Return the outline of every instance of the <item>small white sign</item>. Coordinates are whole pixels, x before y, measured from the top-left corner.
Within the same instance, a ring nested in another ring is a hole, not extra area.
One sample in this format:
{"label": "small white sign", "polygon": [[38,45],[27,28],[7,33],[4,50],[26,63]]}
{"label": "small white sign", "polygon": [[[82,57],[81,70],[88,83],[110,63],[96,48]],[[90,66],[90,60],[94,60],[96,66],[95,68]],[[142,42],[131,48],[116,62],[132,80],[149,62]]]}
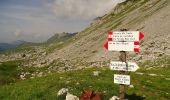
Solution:
{"label": "small white sign", "polygon": [[143,33],[142,33],[138,31],[115,31],[113,32],[109,32],[109,37],[108,37],[110,41],[137,41],[141,40],[144,36]]}
{"label": "small white sign", "polygon": [[125,62],[117,61],[111,61],[110,66],[111,71],[112,70],[116,70],[127,71],[133,71],[133,72],[137,70],[138,68],[139,70],[139,66],[135,63],[133,62],[129,62],[128,61],[127,66]]}
{"label": "small white sign", "polygon": [[118,42],[108,41],[108,50],[111,51],[131,51],[138,52],[139,50],[139,42]]}
{"label": "small white sign", "polygon": [[122,75],[114,74],[114,83],[119,84],[130,85],[130,76],[128,75]]}

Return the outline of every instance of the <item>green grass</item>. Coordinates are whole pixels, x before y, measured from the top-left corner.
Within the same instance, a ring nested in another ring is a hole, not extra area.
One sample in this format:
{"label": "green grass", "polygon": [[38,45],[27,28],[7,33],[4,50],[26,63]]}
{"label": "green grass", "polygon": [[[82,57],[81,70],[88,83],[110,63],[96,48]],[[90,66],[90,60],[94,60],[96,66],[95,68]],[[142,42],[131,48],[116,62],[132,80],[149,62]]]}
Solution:
{"label": "green grass", "polygon": [[[6,61],[8,62],[4,62],[0,64],[0,85],[2,85],[14,83],[20,81],[19,76],[22,72],[27,73],[25,72],[33,73],[38,72],[42,72],[47,73],[47,69],[48,71],[47,67],[37,68],[39,67],[28,67],[30,66],[25,67],[21,66],[21,62],[22,63],[27,61]],[[26,78],[30,77],[30,75],[27,75]],[[21,67],[18,67],[19,66]]]}
{"label": "green grass", "polygon": [[[102,100],[107,100],[114,95],[118,95],[118,85],[113,83],[113,75],[119,72],[112,71],[107,68],[87,68],[89,69],[84,69],[76,71],[73,71],[61,73],[57,73],[49,74],[48,76],[39,78],[31,79],[26,80],[15,83],[9,85],[1,86],[0,89],[0,96],[1,100],[57,100],[65,100],[61,98],[63,97],[57,97],[57,91],[62,88],[69,88],[70,92],[75,95],[80,96],[83,89],[92,89],[100,92],[104,92],[105,90],[105,95]],[[138,75],[133,72],[130,73],[131,77],[131,84],[134,85],[134,88],[129,88],[128,86],[126,87],[127,91],[127,97],[130,98],[136,98],[140,100],[140,98],[144,98],[147,100],[166,100],[170,99],[170,90],[168,89],[170,85],[170,81],[165,79],[170,77],[168,76],[170,72],[170,67],[166,67],[168,68],[163,68],[158,71],[152,70],[151,70],[147,72],[146,71],[144,75]],[[158,77],[148,76],[149,72],[155,73],[159,75],[160,70],[162,75],[162,72],[164,76]],[[93,71],[97,71],[96,70],[101,72],[101,74],[97,77],[93,76]],[[145,69],[142,69],[138,71],[141,72]],[[75,84],[80,83],[77,85]]]}
{"label": "green grass", "polygon": [[12,61],[8,62],[7,62],[0,64],[0,85],[5,84],[11,83],[12,82],[16,82],[16,79],[17,81],[19,71],[17,69],[18,66],[16,62],[10,62]]}

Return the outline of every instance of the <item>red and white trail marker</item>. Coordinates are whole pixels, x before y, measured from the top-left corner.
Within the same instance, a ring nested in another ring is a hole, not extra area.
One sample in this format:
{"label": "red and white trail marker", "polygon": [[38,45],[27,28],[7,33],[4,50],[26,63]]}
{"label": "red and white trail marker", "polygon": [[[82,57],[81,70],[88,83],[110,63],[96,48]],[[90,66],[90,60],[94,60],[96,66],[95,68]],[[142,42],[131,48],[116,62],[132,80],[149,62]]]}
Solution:
{"label": "red and white trail marker", "polygon": [[109,35],[108,40],[109,41],[139,41],[143,39],[144,35],[142,32],[136,31],[117,31],[113,32],[108,32]]}
{"label": "red and white trail marker", "polygon": [[139,42],[119,42],[109,41],[105,44],[104,45],[104,46],[107,50],[112,51],[130,51],[139,52]]}

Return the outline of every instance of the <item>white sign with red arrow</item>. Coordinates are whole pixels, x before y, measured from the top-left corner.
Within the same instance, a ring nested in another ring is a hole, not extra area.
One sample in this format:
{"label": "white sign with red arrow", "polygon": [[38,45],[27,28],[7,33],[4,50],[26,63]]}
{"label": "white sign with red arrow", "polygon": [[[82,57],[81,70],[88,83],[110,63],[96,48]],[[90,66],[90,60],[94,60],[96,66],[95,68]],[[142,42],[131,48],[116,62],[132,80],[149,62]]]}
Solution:
{"label": "white sign with red arrow", "polygon": [[119,84],[130,85],[130,76],[128,75],[122,75],[114,74],[114,83]]}
{"label": "white sign with red arrow", "polygon": [[136,31],[118,31],[114,32],[108,32],[109,35],[108,40],[109,41],[137,41],[142,40],[144,36],[142,32]]}
{"label": "white sign with red arrow", "polygon": [[129,62],[128,61],[127,66],[125,62],[117,61],[111,61],[110,66],[111,71],[112,70],[116,70],[127,71],[133,71],[133,72],[137,70],[138,68],[139,70],[139,66],[135,63],[133,62]]}
{"label": "white sign with red arrow", "polygon": [[139,52],[139,42],[119,42],[109,41],[103,46],[110,51],[130,51]]}

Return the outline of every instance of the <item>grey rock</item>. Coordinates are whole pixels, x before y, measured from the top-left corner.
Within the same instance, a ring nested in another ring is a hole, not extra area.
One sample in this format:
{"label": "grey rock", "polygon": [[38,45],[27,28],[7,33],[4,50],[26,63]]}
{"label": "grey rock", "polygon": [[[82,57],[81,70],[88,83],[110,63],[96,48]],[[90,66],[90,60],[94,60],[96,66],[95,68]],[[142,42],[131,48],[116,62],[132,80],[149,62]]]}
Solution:
{"label": "grey rock", "polygon": [[156,74],[149,74],[149,76],[159,76]]}
{"label": "grey rock", "polygon": [[139,75],[144,75],[144,73],[138,72],[135,73]]}
{"label": "grey rock", "polygon": [[93,76],[99,76],[100,72],[101,71],[93,71]]}
{"label": "grey rock", "polygon": [[119,100],[119,97],[115,96],[113,96],[113,97],[108,100]]}
{"label": "grey rock", "polygon": [[130,88],[134,88],[134,86],[133,85],[129,85]]}
{"label": "grey rock", "polygon": [[41,73],[38,73],[37,77],[42,77],[43,76],[43,72],[39,72]]}
{"label": "grey rock", "polygon": [[76,96],[72,94],[68,93],[67,92],[66,99],[67,100],[78,100],[80,99]]}
{"label": "grey rock", "polygon": [[25,73],[23,76],[21,73],[20,78],[21,80],[25,80],[26,78],[25,77]]}
{"label": "grey rock", "polygon": [[69,90],[67,88],[63,88],[59,90],[57,94],[57,96],[66,95],[67,94]]}

